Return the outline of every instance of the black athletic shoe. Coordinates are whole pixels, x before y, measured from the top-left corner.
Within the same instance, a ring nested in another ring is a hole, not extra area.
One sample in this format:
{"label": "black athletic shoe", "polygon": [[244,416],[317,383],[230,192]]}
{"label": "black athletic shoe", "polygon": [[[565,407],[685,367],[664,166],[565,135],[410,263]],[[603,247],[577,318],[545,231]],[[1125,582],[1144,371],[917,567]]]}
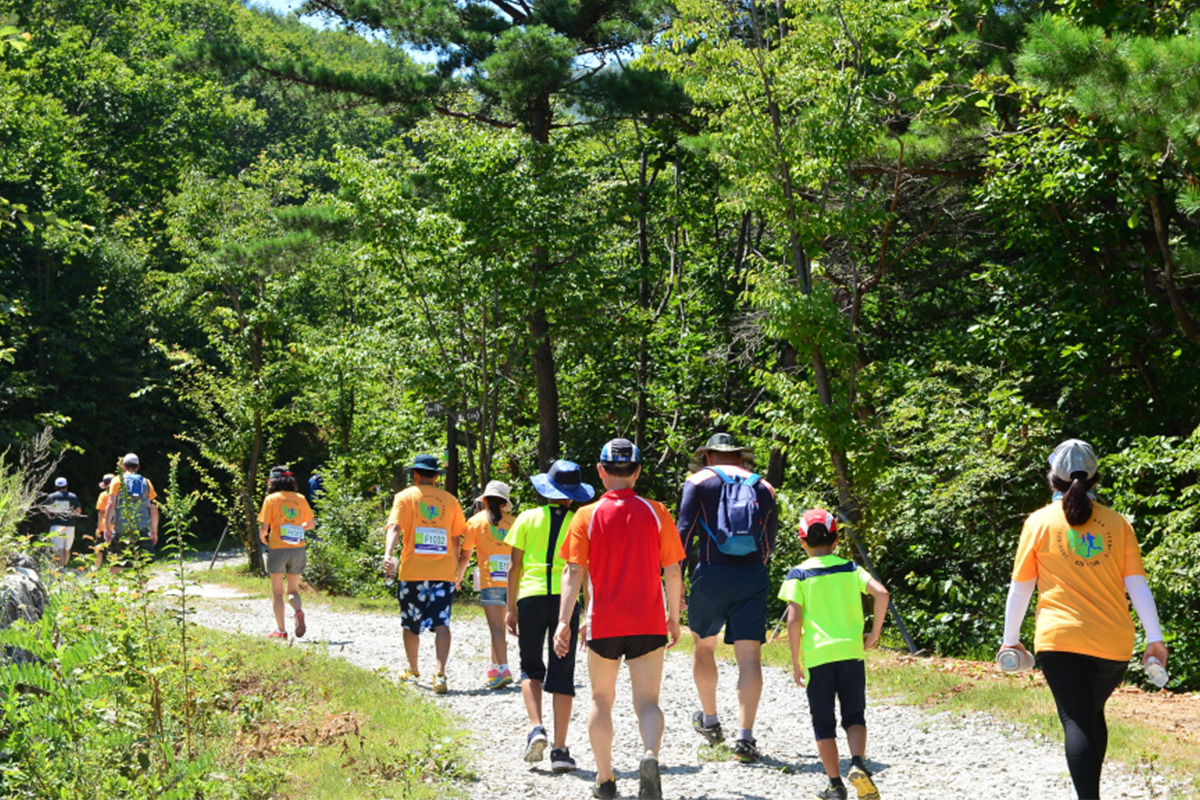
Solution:
{"label": "black athletic shoe", "polygon": [[847,790],[844,785],[835,787],[830,785],[823,790],[814,795],[814,800],[847,800],[848,796]]}
{"label": "black athletic shoe", "polygon": [[705,713],[701,710],[697,710],[692,716],[693,728],[709,742],[714,744],[722,742],[724,738],[722,729],[719,723],[709,726],[704,724]]}
{"label": "black athletic shoe", "polygon": [[524,755],[524,761],[533,763],[541,761],[548,743],[548,737],[545,728],[539,725],[534,727],[527,736],[527,746]]}
{"label": "black athletic shoe", "polygon": [[648,753],[642,757],[639,767],[639,791],[638,796],[639,800],[662,800],[662,794],[660,770],[658,760],[655,755]]}
{"label": "black athletic shoe", "polygon": [[614,800],[617,796],[617,790],[615,778],[593,785],[592,796],[601,800]]}
{"label": "black athletic shoe", "polygon": [[550,753],[550,764],[552,772],[563,773],[573,771],[578,769],[577,763],[571,756],[569,752],[569,748],[553,748]]}
{"label": "black athletic shoe", "polygon": [[753,763],[759,761],[760,755],[754,739],[740,739],[736,741],[732,750],[734,759],[742,763]]}

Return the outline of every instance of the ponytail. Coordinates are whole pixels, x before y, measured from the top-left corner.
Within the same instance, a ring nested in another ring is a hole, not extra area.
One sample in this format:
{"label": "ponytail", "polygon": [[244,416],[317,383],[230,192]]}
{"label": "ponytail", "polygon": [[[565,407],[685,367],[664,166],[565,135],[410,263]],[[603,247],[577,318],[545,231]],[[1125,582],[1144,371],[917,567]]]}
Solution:
{"label": "ponytail", "polygon": [[502,498],[491,496],[483,498],[486,505],[489,523],[494,526],[499,524],[502,518],[503,507],[505,502]]}
{"label": "ponytail", "polygon": [[1049,477],[1051,485],[1054,490],[1063,494],[1062,501],[1062,507],[1068,524],[1075,526],[1081,525],[1090,519],[1093,509],[1093,503],[1090,492],[1098,480],[1098,476],[1094,476],[1089,480],[1086,472],[1080,471],[1071,474],[1071,479],[1069,483],[1055,476],[1051,473]]}

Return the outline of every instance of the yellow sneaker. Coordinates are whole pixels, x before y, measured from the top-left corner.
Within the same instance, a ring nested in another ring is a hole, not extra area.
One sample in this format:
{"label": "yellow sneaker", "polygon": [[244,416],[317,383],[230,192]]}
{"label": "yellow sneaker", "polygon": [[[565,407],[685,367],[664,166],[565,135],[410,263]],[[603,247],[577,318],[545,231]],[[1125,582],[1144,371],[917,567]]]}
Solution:
{"label": "yellow sneaker", "polygon": [[400,677],[400,681],[407,683],[414,684],[419,680],[420,676],[419,672],[406,669]]}
{"label": "yellow sneaker", "polygon": [[859,800],[880,800],[880,795],[875,785],[869,772],[861,766],[854,764],[847,775],[848,782],[855,788]]}
{"label": "yellow sneaker", "polygon": [[448,690],[445,673],[436,673],[432,681],[432,689],[435,694],[446,694]]}

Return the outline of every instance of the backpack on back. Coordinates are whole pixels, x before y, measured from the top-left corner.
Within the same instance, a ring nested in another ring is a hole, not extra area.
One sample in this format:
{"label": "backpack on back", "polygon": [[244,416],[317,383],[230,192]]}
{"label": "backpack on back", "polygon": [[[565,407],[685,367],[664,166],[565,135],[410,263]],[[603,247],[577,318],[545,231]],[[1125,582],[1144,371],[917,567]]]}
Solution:
{"label": "backpack on back", "polygon": [[149,482],[138,473],[126,473],[122,478],[122,487],[118,494],[114,532],[119,533],[123,531],[127,523],[137,529],[146,529],[150,528],[149,489]]}
{"label": "backpack on back", "polygon": [[722,481],[715,531],[701,520],[702,525],[721,553],[731,556],[746,556],[756,552],[763,537],[763,525],[755,487],[761,479],[761,475],[753,474],[739,478],[730,476],[716,467],[708,466]]}

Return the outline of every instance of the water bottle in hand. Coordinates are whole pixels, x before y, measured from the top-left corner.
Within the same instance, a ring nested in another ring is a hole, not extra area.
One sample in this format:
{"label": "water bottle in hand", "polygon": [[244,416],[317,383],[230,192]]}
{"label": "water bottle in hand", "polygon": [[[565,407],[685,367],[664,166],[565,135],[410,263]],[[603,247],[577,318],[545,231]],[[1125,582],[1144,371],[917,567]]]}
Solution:
{"label": "water bottle in hand", "polygon": [[1008,673],[1021,672],[1032,669],[1034,662],[1033,656],[1027,652],[1014,647],[1004,647],[998,653],[996,662],[1001,671]]}
{"label": "water bottle in hand", "polygon": [[1148,679],[1157,687],[1161,688],[1165,686],[1169,679],[1169,675],[1164,665],[1155,657],[1151,657],[1146,661],[1145,670]]}

